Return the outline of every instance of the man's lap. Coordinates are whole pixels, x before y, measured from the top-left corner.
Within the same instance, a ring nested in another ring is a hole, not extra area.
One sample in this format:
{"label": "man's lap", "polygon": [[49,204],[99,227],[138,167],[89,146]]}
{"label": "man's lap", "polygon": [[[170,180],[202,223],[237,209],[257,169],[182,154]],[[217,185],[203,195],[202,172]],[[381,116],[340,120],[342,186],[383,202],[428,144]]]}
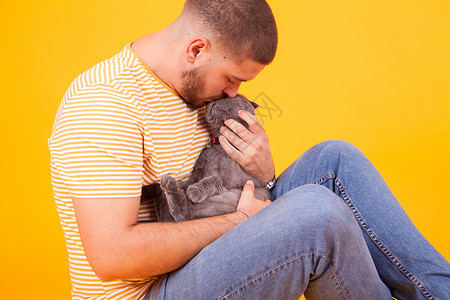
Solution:
{"label": "man's lap", "polygon": [[[226,298],[235,296],[248,298],[252,293],[266,297],[272,294],[275,299],[282,293],[295,299],[299,298],[308,284],[310,273],[297,271],[295,275],[286,270],[288,264],[299,264],[297,270],[313,264],[308,261],[314,261],[313,255],[319,257],[328,251],[327,239],[315,235],[323,232],[323,226],[330,226],[335,230],[339,225],[333,226],[333,222],[346,224],[341,226],[344,231],[351,227],[363,245],[363,239],[354,219],[346,205],[334,194],[326,188],[318,185],[305,185],[291,191],[248,220],[239,225],[213,243],[206,247],[184,267],[163,277],[151,290],[151,299],[175,299],[179,297],[185,299],[211,299]],[[320,258],[316,258],[315,264],[320,264]],[[291,281],[300,281],[292,285]],[[298,246],[304,243],[304,247]],[[314,242],[309,243],[307,239]]]}

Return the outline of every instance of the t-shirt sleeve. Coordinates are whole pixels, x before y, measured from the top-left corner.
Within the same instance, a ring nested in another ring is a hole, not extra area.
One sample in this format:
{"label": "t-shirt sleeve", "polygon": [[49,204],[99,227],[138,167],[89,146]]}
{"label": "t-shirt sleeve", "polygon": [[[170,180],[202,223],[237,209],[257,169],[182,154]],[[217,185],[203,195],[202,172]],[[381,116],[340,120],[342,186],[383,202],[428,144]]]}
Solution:
{"label": "t-shirt sleeve", "polygon": [[86,87],[70,97],[66,96],[60,106],[49,143],[51,159],[60,178],[72,197],[87,198],[107,198],[140,196],[143,182],[143,120],[142,115],[134,101],[108,85],[98,85],[96,86]]}

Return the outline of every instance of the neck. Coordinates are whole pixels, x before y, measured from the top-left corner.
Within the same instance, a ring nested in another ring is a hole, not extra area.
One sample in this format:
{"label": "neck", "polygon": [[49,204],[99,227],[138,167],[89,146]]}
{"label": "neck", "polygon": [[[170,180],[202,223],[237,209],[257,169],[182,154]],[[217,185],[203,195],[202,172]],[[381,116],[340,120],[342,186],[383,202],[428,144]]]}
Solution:
{"label": "neck", "polygon": [[176,67],[176,52],[175,54],[176,45],[173,37],[172,30],[169,25],[169,27],[157,32],[146,35],[133,42],[132,47],[135,52],[139,55],[151,71],[162,81],[171,88],[176,91],[177,70]]}

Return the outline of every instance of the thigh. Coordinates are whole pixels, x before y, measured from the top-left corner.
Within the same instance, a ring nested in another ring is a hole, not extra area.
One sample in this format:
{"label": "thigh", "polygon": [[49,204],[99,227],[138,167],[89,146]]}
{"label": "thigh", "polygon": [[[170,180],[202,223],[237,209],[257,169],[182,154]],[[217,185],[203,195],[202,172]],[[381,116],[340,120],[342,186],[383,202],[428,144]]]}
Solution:
{"label": "thigh", "polygon": [[[184,267],[165,276],[150,291],[150,299],[269,299],[298,300],[308,287],[311,279],[315,281],[310,294],[319,295],[317,299],[345,299],[349,295],[360,295],[362,290],[374,299],[385,299],[389,292],[379,278],[358,226],[351,213],[342,201],[326,188],[316,185],[306,185],[291,191],[205,248]],[[369,279],[369,283],[360,279]]]}
{"label": "thigh", "polygon": [[[150,299],[221,299],[237,290],[248,282],[252,281],[261,276],[273,265],[280,264],[274,256],[270,257],[275,261],[267,262],[266,253],[273,253],[273,242],[282,244],[282,233],[278,231],[281,225],[268,221],[268,215],[273,214],[275,206],[272,204],[258,214],[240,224],[211,244],[206,247],[184,267],[165,276],[151,290]],[[301,296],[303,290],[298,290],[297,299]],[[272,241],[268,241],[268,236],[272,236]]]}

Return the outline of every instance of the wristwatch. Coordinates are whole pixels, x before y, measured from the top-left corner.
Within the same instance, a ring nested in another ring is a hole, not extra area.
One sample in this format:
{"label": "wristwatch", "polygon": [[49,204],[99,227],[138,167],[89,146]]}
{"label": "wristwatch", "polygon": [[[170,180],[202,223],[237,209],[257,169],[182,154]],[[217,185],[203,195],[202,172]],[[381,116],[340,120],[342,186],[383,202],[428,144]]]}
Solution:
{"label": "wristwatch", "polygon": [[276,177],[274,174],[274,178],[271,181],[266,184],[265,188],[269,190],[272,190],[276,183]]}

